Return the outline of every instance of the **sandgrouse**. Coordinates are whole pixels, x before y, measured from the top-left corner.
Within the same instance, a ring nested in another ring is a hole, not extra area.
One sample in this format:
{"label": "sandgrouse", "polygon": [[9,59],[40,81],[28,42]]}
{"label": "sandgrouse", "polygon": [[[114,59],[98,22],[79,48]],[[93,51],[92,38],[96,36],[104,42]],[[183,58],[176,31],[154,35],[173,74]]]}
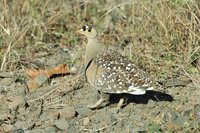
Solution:
{"label": "sandgrouse", "polygon": [[[97,30],[93,27],[87,25],[83,25],[77,32],[86,36],[88,41],[86,45],[85,58],[85,74],[87,79],[90,84],[100,92],[101,96],[101,98],[93,105],[87,106],[92,109],[99,108],[104,101],[108,101],[109,99],[110,94],[114,93],[117,94],[126,93],[134,95],[142,95],[146,93],[146,90],[152,90],[155,88],[150,85],[152,85],[152,81],[150,79],[144,71],[140,69],[127,58],[121,55],[120,53],[113,50],[109,50],[105,49],[105,46],[99,42],[98,38],[98,34]],[[124,102],[125,98],[124,97],[119,100],[119,101],[117,108],[121,108]]]}

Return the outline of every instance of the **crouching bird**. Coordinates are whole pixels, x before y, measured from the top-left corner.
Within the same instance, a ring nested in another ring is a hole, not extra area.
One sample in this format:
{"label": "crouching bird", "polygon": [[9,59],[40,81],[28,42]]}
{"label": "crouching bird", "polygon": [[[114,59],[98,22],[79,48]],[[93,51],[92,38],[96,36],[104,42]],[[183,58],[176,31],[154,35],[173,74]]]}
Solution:
{"label": "crouching bird", "polygon": [[[89,105],[88,107],[92,109],[99,108],[103,102],[108,101],[109,99],[110,94],[117,94],[126,93],[134,95],[143,95],[145,94],[147,90],[151,90],[155,89],[152,86],[152,82],[148,76],[144,71],[140,69],[127,58],[126,57],[121,55],[120,53],[113,50],[107,50],[103,44],[99,42],[98,37],[98,33],[96,29],[96,28],[87,25],[83,25],[77,32],[86,36],[88,41],[86,45],[85,58],[85,74],[88,82],[95,88],[100,92],[101,96],[99,100],[93,105]],[[122,97],[119,101],[117,108],[121,108],[123,105],[125,101],[125,97]]]}

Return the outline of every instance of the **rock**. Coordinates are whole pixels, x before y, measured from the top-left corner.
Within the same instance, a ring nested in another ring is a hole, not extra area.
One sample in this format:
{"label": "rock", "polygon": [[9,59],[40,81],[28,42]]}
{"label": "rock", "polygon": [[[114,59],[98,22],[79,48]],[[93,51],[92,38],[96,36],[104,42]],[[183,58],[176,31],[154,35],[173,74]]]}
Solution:
{"label": "rock", "polygon": [[45,130],[43,129],[31,129],[33,130],[28,130],[27,132],[27,129],[25,133],[28,133],[26,132],[31,133],[45,133]]}
{"label": "rock", "polygon": [[58,129],[63,130],[67,130],[70,126],[68,122],[63,118],[61,119],[57,120],[56,119],[54,124]]}
{"label": "rock", "polygon": [[116,123],[116,118],[111,114],[113,113],[107,112],[99,114],[96,116],[95,117],[95,123],[101,123],[99,124],[103,126],[108,125],[106,126],[113,124],[115,121]]}
{"label": "rock", "polygon": [[19,106],[20,105],[23,103],[23,98],[20,96],[16,96],[14,97],[9,98],[6,100],[10,101],[8,107],[9,105],[9,109],[17,109]]}
{"label": "rock", "polygon": [[164,112],[162,115],[162,119],[165,121],[170,122],[174,121],[178,116],[177,114],[170,112]]}
{"label": "rock", "polygon": [[83,120],[83,125],[86,126],[90,123],[90,118],[89,117],[85,117]]}
{"label": "rock", "polygon": [[193,110],[191,108],[187,108],[183,110],[183,116],[190,116],[190,114],[191,114]]}
{"label": "rock", "polygon": [[150,107],[154,107],[156,104],[156,102],[150,99],[151,100],[149,100],[147,105]]}
{"label": "rock", "polygon": [[16,129],[14,129],[14,133],[25,133],[24,129],[20,128]]}
{"label": "rock", "polygon": [[194,115],[196,120],[199,125],[200,123],[200,105],[198,104],[194,106]]}
{"label": "rock", "polygon": [[60,112],[59,111],[55,111],[55,112],[50,113],[49,118],[51,120],[55,120],[59,118],[60,116]]}
{"label": "rock", "polygon": [[13,77],[15,73],[13,72],[0,72],[0,77],[3,78],[12,78]]}
{"label": "rock", "polygon": [[174,121],[174,123],[182,127],[184,126],[185,122],[187,122],[186,118],[182,116],[178,116]]}
{"label": "rock", "polygon": [[54,127],[46,127],[45,130],[46,133],[53,133],[57,132],[57,129]]}
{"label": "rock", "polygon": [[27,82],[27,85],[30,92],[33,92],[34,91],[45,84],[49,83],[48,82],[48,76],[45,74],[41,74],[39,75],[33,79]]}
{"label": "rock", "polygon": [[2,86],[10,86],[12,84],[13,80],[12,78],[4,78],[0,80],[1,87]]}
{"label": "rock", "polygon": [[5,133],[10,132],[12,132],[13,128],[13,126],[8,124],[2,124],[1,126],[3,129]]}
{"label": "rock", "polygon": [[84,106],[82,107],[76,107],[76,110],[79,116],[80,117],[87,116],[91,111],[88,107]]}
{"label": "rock", "polygon": [[60,112],[60,118],[66,118],[64,119],[69,120],[75,117],[76,116],[76,112],[74,108],[75,107],[67,107],[63,108]]}
{"label": "rock", "polygon": [[67,131],[67,133],[79,133],[78,129],[74,126],[71,126]]}
{"label": "rock", "polygon": [[172,87],[185,86],[191,82],[191,81],[192,80],[187,77],[177,77],[175,78],[161,79],[159,82],[163,84],[164,86],[168,87]]}
{"label": "rock", "polygon": [[47,83],[48,79],[48,77],[46,75],[42,74],[40,75],[38,75],[34,80],[38,83],[39,87],[43,85],[45,83]]}
{"label": "rock", "polygon": [[26,122],[24,121],[17,120],[14,125],[15,127],[20,128],[24,128],[26,124]]}

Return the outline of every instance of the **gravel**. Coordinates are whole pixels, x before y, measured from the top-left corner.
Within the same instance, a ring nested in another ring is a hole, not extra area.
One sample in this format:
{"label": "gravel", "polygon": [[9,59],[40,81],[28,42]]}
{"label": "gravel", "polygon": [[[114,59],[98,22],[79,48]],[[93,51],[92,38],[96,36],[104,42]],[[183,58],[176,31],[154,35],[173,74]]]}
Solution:
{"label": "gravel", "polygon": [[[1,86],[0,89],[0,132],[20,130],[30,133],[31,132],[66,132],[71,133],[86,132],[101,133],[105,132],[114,133],[121,133],[145,131],[148,132],[168,131],[181,132],[196,132],[197,127],[200,125],[200,115],[199,96],[200,88],[195,88],[195,86],[191,89],[192,84],[190,82],[190,86],[180,86],[183,82],[178,79],[172,82],[176,81],[176,87],[170,85],[171,80],[167,82],[168,88],[162,88],[163,91],[152,91],[145,95],[137,96],[129,95],[128,104],[121,109],[117,110],[116,108],[117,102],[120,98],[120,95],[112,96],[111,100],[115,102],[99,109],[92,110],[87,107],[88,104],[95,103],[97,100],[97,94],[96,90],[88,85],[80,76],[78,79],[76,74],[74,75],[67,75],[63,78],[62,76],[55,77],[58,82],[50,86],[46,84],[32,92],[27,92],[24,83],[12,82],[15,81],[12,77],[0,79]],[[83,85],[80,87],[75,87],[81,82]],[[71,88],[77,88],[73,90],[69,92],[65,90],[71,89]],[[3,89],[3,86],[8,88],[7,90]],[[41,78],[41,82],[46,81]]]}

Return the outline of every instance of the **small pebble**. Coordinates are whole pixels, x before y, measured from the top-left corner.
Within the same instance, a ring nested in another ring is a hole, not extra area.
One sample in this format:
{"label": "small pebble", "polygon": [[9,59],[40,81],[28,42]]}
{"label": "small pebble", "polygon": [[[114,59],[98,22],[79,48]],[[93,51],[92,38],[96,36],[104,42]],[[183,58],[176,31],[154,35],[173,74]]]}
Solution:
{"label": "small pebble", "polygon": [[156,104],[156,102],[150,99],[151,100],[149,100],[147,105],[150,107],[154,107]]}
{"label": "small pebble", "polygon": [[199,125],[200,123],[200,105],[198,104],[194,106],[194,114],[195,118]]}
{"label": "small pebble", "polygon": [[67,130],[70,126],[68,122],[64,119],[58,119],[60,120],[55,120],[55,123],[54,124],[58,129],[63,130]]}
{"label": "small pebble", "polygon": [[9,104],[9,108],[11,109],[15,109],[19,107],[19,104],[20,106],[23,102],[23,98],[20,96],[14,96],[16,97],[12,97],[8,98],[8,101],[10,101]]}
{"label": "small pebble", "polygon": [[83,120],[83,125],[86,126],[90,123],[90,118],[89,117],[85,117]]}
{"label": "small pebble", "polygon": [[76,116],[76,112],[74,108],[75,107],[67,107],[63,108],[60,112],[60,118],[66,118],[64,119],[69,120],[75,117]]}
{"label": "small pebble", "polygon": [[13,128],[13,126],[8,124],[3,124],[1,125],[6,133],[8,132],[12,132]]}
{"label": "small pebble", "polygon": [[180,116],[178,116],[174,121],[174,123],[178,125],[183,127],[184,125],[186,121],[187,123],[187,121],[184,117]]}
{"label": "small pebble", "polygon": [[183,110],[183,116],[190,116],[190,115],[192,112],[193,111],[192,108],[187,108]]}
{"label": "small pebble", "polygon": [[55,133],[57,129],[54,127],[46,127],[45,130],[45,132],[50,133]]}
{"label": "small pebble", "polygon": [[79,117],[85,117],[83,116],[87,117],[87,115],[92,111],[87,107],[85,106],[81,107],[77,106],[76,109],[77,112]]}

